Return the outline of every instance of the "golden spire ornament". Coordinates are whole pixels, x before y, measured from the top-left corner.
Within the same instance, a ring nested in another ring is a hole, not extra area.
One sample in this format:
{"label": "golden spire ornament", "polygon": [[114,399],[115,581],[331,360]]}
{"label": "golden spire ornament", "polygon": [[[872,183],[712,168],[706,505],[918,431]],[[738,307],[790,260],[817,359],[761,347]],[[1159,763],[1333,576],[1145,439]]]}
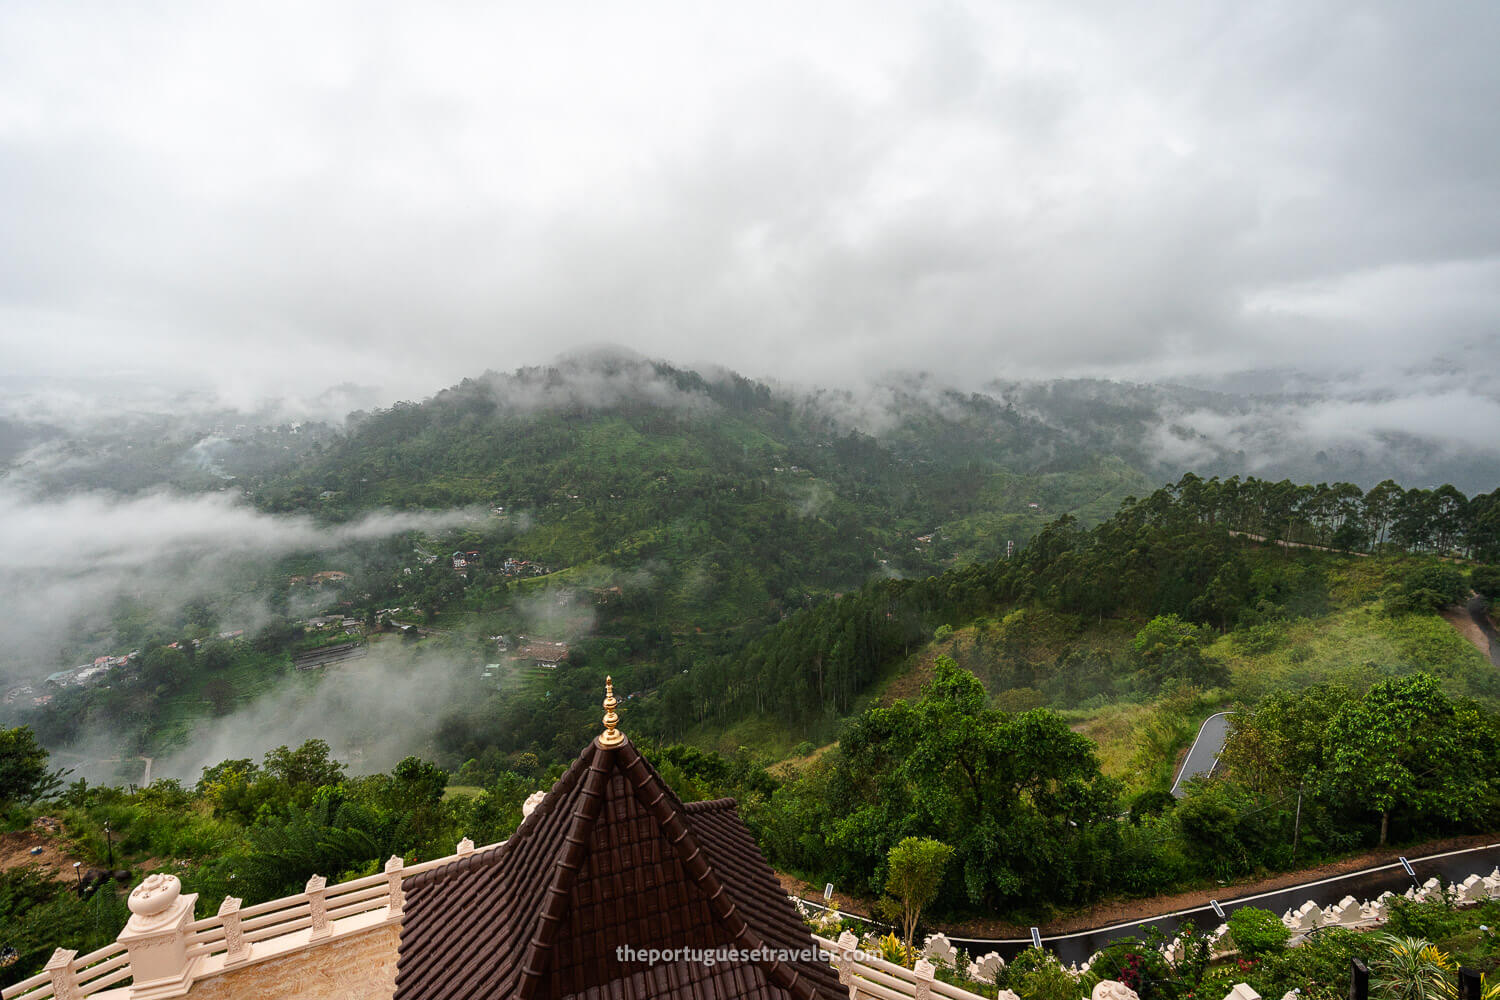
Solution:
{"label": "golden spire ornament", "polygon": [[619,719],[615,710],[618,704],[613,692],[612,677],[606,676],[606,694],[603,704],[605,713],[602,720],[605,728],[599,739],[600,746],[611,747],[620,745],[624,740],[624,735],[616,729]]}

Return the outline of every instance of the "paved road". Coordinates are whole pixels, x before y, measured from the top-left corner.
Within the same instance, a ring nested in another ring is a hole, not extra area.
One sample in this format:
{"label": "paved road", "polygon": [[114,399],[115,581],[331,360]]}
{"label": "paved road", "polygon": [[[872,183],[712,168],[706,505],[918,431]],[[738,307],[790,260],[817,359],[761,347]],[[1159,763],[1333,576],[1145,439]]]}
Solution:
{"label": "paved road", "polygon": [[1229,712],[1222,712],[1211,716],[1203,722],[1193,744],[1171,789],[1173,795],[1180,798],[1184,795],[1183,785],[1190,779],[1201,774],[1212,773],[1227,735]]}
{"label": "paved road", "polygon": [[[1241,906],[1252,905],[1280,915],[1310,899],[1322,907],[1339,901],[1349,894],[1362,901],[1375,898],[1387,889],[1400,894],[1413,884],[1398,862],[1300,885],[1291,888],[1219,901],[1226,915]],[[1081,962],[1110,942],[1121,937],[1139,937],[1153,924],[1170,934],[1186,919],[1200,929],[1216,927],[1221,921],[1209,906],[1161,914],[1138,921],[1063,935],[1043,936],[1043,944],[1065,963]],[[1500,862],[1500,843],[1483,847],[1410,859],[1419,881],[1438,875],[1452,882],[1460,882],[1470,874],[1488,875]],[[951,937],[952,943],[976,956],[995,950],[1008,960],[1032,944],[1029,939],[992,940]]]}
{"label": "paved road", "polygon": [[1488,639],[1489,645],[1489,657],[1491,664],[1500,667],[1500,637],[1497,633],[1486,612],[1486,602],[1484,598],[1476,594],[1468,601],[1467,610],[1472,619]]}

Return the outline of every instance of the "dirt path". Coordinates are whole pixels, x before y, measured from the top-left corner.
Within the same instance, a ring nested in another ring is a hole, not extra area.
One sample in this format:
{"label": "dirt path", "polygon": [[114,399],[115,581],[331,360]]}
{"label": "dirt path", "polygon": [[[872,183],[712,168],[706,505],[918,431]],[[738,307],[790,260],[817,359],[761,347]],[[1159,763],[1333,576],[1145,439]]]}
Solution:
{"label": "dirt path", "polygon": [[1297,548],[1308,549],[1364,558],[1369,558],[1369,553],[1345,550],[1309,543],[1289,542],[1279,538],[1271,539],[1264,535],[1243,531],[1229,530],[1228,534],[1234,537],[1241,537],[1285,548]]}
{"label": "dirt path", "polygon": [[[55,878],[73,880],[73,863],[82,859],[69,854],[65,849],[67,845],[60,837],[37,825],[25,830],[0,834],[0,871],[6,871],[34,863],[52,872]],[[42,848],[38,854],[31,853],[34,848]]]}
{"label": "dirt path", "polygon": [[[1492,833],[1432,841],[1417,845],[1371,851],[1324,865],[1258,880],[1141,899],[1110,900],[1039,923],[1043,935],[1063,934],[1148,918],[1159,914],[1205,906],[1212,899],[1230,899],[1285,888],[1394,861],[1401,856],[1414,857],[1494,843],[1498,836]],[[997,919],[983,918],[957,922],[939,922],[941,929],[954,936],[985,938],[1025,938],[1030,926]],[[822,886],[815,887],[793,876],[777,873],[786,892],[817,902],[822,902]],[[836,892],[833,902],[842,912],[870,917],[873,901]]]}
{"label": "dirt path", "polygon": [[1454,606],[1443,610],[1440,615],[1453,627],[1487,659],[1490,655],[1490,649],[1489,640],[1467,611]]}

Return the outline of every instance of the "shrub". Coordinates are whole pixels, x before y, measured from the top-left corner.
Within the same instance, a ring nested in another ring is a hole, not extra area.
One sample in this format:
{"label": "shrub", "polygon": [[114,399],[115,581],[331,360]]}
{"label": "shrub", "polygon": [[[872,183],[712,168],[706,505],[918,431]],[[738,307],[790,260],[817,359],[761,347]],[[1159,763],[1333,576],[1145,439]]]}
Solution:
{"label": "shrub", "polygon": [[1231,640],[1237,650],[1244,653],[1253,654],[1267,653],[1279,647],[1284,641],[1285,637],[1283,627],[1277,624],[1263,623],[1239,629],[1231,633]]}
{"label": "shrub", "polygon": [[1469,581],[1471,587],[1493,605],[1496,600],[1500,598],[1500,566],[1488,565],[1477,566],[1471,571]]}
{"label": "shrub", "polygon": [[1076,1000],[1080,992],[1079,983],[1063,968],[1055,955],[1042,949],[1028,948],[1002,969],[996,981],[999,988],[1012,990],[1028,1000]]}
{"label": "shrub", "polygon": [[1463,929],[1466,922],[1465,915],[1445,900],[1416,901],[1402,897],[1390,897],[1386,930],[1392,935],[1402,938],[1417,938],[1435,941],[1449,937]]}
{"label": "shrub", "polygon": [[909,948],[895,933],[888,933],[879,938],[878,942],[882,959],[893,964],[898,964],[909,968],[913,966],[918,952],[913,948]]}
{"label": "shrub", "polygon": [[1159,815],[1176,806],[1177,800],[1168,790],[1154,789],[1141,792],[1132,799],[1129,806],[1130,823],[1138,826],[1145,817]]}
{"label": "shrub", "polygon": [[1233,941],[1240,952],[1250,959],[1258,958],[1284,950],[1292,933],[1273,912],[1254,907],[1241,907],[1230,914],[1227,921]]}
{"label": "shrub", "polygon": [[1415,612],[1438,612],[1451,605],[1463,603],[1468,595],[1468,584],[1462,572],[1453,566],[1439,564],[1419,567],[1404,574],[1392,592],[1385,596],[1386,611],[1393,615]]}
{"label": "shrub", "polygon": [[[1348,996],[1350,960],[1356,956],[1369,961],[1377,950],[1371,935],[1355,932],[1346,928],[1334,927],[1322,930],[1298,947],[1284,950],[1253,963],[1249,970],[1236,970],[1228,983],[1222,984],[1225,990],[1235,982],[1245,981],[1264,997],[1280,997],[1295,988],[1301,990],[1302,1000],[1340,1000]],[[1222,996],[1223,992],[1204,991],[1205,996]]]}
{"label": "shrub", "polygon": [[1449,956],[1425,939],[1404,937],[1382,933],[1373,936],[1380,950],[1371,965],[1372,979],[1378,995],[1396,1000],[1428,1000],[1432,998],[1446,998],[1452,994],[1449,976],[1457,970]]}

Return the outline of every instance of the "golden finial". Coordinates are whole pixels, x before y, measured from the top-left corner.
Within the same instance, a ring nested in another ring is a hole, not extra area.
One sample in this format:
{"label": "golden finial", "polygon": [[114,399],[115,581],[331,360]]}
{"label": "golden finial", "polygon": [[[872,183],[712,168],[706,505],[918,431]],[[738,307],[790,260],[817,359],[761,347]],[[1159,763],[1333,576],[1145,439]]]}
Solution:
{"label": "golden finial", "polygon": [[603,722],[605,730],[599,739],[600,746],[610,747],[620,745],[624,740],[624,735],[615,728],[619,720],[615,710],[618,704],[613,692],[612,677],[606,676],[606,694],[603,704],[605,711]]}

